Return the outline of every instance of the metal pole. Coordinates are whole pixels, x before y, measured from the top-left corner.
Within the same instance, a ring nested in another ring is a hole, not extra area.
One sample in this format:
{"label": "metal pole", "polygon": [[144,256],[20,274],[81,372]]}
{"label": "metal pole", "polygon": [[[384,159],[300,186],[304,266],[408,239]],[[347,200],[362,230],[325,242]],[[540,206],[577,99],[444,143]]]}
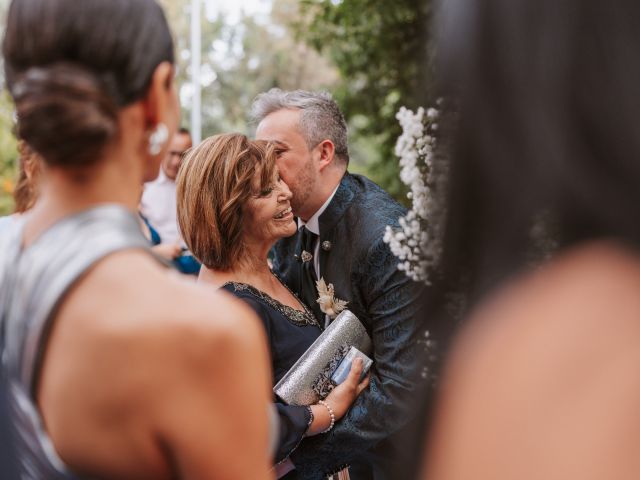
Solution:
{"label": "metal pole", "polygon": [[191,83],[193,91],[191,115],[191,132],[194,145],[200,143],[202,135],[201,128],[201,88],[200,77],[201,55],[201,0],[192,0],[191,7]]}

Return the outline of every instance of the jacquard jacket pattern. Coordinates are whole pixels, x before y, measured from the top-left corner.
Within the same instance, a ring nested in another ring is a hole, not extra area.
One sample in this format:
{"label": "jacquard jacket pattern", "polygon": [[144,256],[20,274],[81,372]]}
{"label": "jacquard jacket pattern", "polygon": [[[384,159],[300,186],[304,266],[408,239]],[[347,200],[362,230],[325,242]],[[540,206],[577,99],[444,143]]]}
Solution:
{"label": "jacquard jacket pattern", "polygon": [[[367,462],[375,467],[377,478],[388,478],[383,472],[389,456],[391,439],[410,419],[410,401],[419,377],[420,357],[417,342],[419,331],[419,319],[415,317],[419,307],[421,287],[397,269],[398,260],[382,240],[386,225],[397,226],[399,218],[407,211],[373,182],[362,176],[346,173],[333,199],[320,218],[320,274],[327,283],[334,283],[336,298],[348,300],[348,308],[365,324],[374,346],[372,371],[370,387],[360,395],[348,413],[331,432],[306,439],[294,453],[292,459],[298,471],[298,478],[320,480],[346,464]],[[273,251],[274,271],[295,291],[298,285],[299,261],[295,255],[300,252],[300,233],[277,243]],[[317,298],[302,298],[308,304],[315,302]]]}

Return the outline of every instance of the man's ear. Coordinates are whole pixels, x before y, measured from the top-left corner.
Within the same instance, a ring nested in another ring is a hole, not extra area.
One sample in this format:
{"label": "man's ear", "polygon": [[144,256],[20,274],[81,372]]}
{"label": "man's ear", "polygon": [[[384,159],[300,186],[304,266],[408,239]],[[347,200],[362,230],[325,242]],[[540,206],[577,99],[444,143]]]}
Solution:
{"label": "man's ear", "polygon": [[166,61],[159,64],[156,68],[152,76],[150,86],[144,101],[146,128],[151,130],[160,123],[165,124],[169,130],[171,135],[176,131],[179,115],[177,99],[174,87],[174,66],[169,62]]}
{"label": "man's ear", "polygon": [[320,158],[319,159],[319,167],[320,171],[333,164],[335,157],[335,147],[332,141],[328,139],[324,140],[316,147],[319,151]]}

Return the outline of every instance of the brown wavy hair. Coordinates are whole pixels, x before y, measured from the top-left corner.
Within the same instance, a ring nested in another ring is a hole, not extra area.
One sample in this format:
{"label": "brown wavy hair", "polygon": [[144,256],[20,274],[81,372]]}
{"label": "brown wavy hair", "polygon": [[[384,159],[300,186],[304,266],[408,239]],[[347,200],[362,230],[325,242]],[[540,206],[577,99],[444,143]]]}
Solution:
{"label": "brown wavy hair", "polygon": [[38,184],[41,168],[41,158],[23,141],[19,141],[18,145],[19,159],[19,168],[18,179],[13,194],[15,205],[15,213],[23,213],[32,208],[38,196]]}
{"label": "brown wavy hair", "polygon": [[255,179],[259,181],[259,191],[268,188],[272,182],[275,169],[276,152],[274,144],[264,141],[251,141],[243,134],[222,134],[208,138],[187,153],[177,177],[177,216],[183,238],[193,255],[206,267],[218,270],[228,270],[239,262],[245,250],[243,238],[244,208],[247,202],[256,192]]}

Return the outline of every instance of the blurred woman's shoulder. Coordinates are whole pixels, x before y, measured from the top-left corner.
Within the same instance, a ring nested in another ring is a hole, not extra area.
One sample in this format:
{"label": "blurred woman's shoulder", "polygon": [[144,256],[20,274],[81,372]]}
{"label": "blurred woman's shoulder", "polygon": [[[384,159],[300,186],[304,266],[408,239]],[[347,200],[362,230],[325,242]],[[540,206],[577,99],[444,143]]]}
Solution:
{"label": "blurred woman's shoulder", "polygon": [[[154,341],[162,339],[173,342],[180,335],[193,336],[191,343],[216,341],[221,340],[224,344],[230,337],[236,337],[235,342],[244,342],[252,337],[251,331],[259,327],[250,309],[230,295],[199,285],[170,269],[165,268],[150,256],[134,251],[114,255],[110,262],[105,262],[104,268],[97,271],[95,291],[109,292],[108,298],[104,297],[104,303],[112,303],[114,289],[118,290],[118,298],[122,299],[121,319],[105,317],[104,321],[112,325],[122,323],[133,338],[140,336]],[[93,305],[87,305],[87,309],[94,309]],[[96,301],[94,296],[92,303]]]}
{"label": "blurred woman's shoulder", "polygon": [[601,241],[582,245],[559,255],[554,259],[534,270],[515,278],[488,298],[478,309],[474,316],[481,323],[506,323],[499,328],[509,330],[529,327],[535,330],[559,329],[578,326],[583,333],[592,328],[614,329],[630,321],[629,327],[640,327],[640,322],[632,321],[640,317],[640,253],[614,241]]}
{"label": "blurred woman's shoulder", "polygon": [[429,478],[469,478],[470,471],[477,478],[633,478],[640,466],[637,454],[627,447],[640,443],[640,426],[637,410],[640,394],[639,368],[640,355],[640,254],[615,243],[602,242],[582,246],[565,253],[534,272],[522,276],[501,289],[476,310],[454,347],[442,384],[441,409],[434,428]]}
{"label": "blurred woman's shoulder", "polygon": [[[487,297],[472,315],[459,341],[461,348],[482,351],[490,357],[498,352],[504,355],[513,355],[525,362],[533,358],[552,358],[556,361],[568,360],[573,355],[580,357],[587,354],[586,348],[590,342],[603,346],[606,339],[611,349],[619,348],[627,342],[640,345],[640,254],[620,244],[612,242],[594,242],[569,250],[533,271],[516,277]],[[584,358],[588,362],[594,359]]]}
{"label": "blurred woman's shoulder", "polygon": [[[41,378],[39,401],[51,436],[61,456],[72,465],[83,465],[87,471],[114,471],[117,476],[127,472],[158,472],[154,478],[163,478],[165,468],[150,436],[155,430],[168,443],[189,444],[203,439],[201,434],[181,438],[195,415],[204,423],[223,422],[221,412],[232,412],[234,417],[245,410],[255,414],[256,408],[242,404],[234,411],[229,402],[239,394],[234,389],[251,398],[247,389],[256,384],[254,396],[268,403],[268,356],[259,323],[249,308],[229,296],[202,288],[165,268],[147,253],[140,250],[127,250],[110,255],[100,262],[72,289],[60,308],[49,341]],[[116,422],[100,436],[90,454],[67,448],[77,436],[100,427],[103,418],[119,418]],[[223,444],[213,431],[207,434],[212,445]],[[229,386],[234,374],[242,375],[235,385]],[[123,435],[133,439],[127,444],[122,444]],[[209,409],[201,409],[208,401]]]}

